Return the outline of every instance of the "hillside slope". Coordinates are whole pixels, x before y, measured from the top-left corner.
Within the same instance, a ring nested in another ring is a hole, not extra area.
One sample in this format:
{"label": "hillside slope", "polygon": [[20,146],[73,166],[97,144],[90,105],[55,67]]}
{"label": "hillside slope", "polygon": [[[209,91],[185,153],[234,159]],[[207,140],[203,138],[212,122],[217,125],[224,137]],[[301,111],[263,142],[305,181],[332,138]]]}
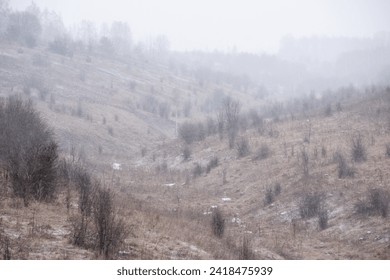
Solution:
{"label": "hillside slope", "polygon": [[[220,136],[215,133],[188,144],[176,137],[176,124],[191,120],[197,123],[204,120],[213,99],[220,90],[240,101],[244,111],[264,105],[265,100],[256,99],[251,88],[244,92],[227,84],[210,82],[203,84],[190,75],[172,70],[166,62],[148,60],[137,56],[122,61],[83,54],[66,57],[39,49],[21,49],[17,46],[3,43],[0,52],[0,93],[2,97],[17,94],[31,98],[43,117],[53,129],[62,150],[63,157],[76,159],[92,170],[96,178],[116,193],[116,206],[129,231],[125,244],[115,257],[130,259],[228,259],[232,258],[287,259],[388,259],[390,255],[390,225],[387,213],[390,199],[390,123],[390,93],[388,88],[378,88],[347,90],[338,96],[298,100],[293,107],[283,106],[273,113],[274,118],[262,118],[256,125],[240,124],[236,145],[230,150],[226,133]],[[73,218],[77,213],[79,198],[76,190],[61,189],[54,203],[33,203],[26,208],[10,191],[6,177],[1,177],[0,207],[0,241],[9,236],[13,258],[42,259],[83,259],[100,258],[91,250],[83,250],[69,243]],[[216,209],[221,211],[225,226],[222,236],[213,235],[211,221]],[[354,159],[353,146],[359,140],[366,155],[360,160]],[[186,147],[191,155],[186,160],[182,154]],[[312,106],[310,102],[318,104],[309,110],[299,109]],[[247,148],[240,156],[239,151],[246,144]],[[123,165],[113,169],[114,161]],[[190,113],[184,113],[190,105]],[[217,112],[211,110],[211,117]]]}

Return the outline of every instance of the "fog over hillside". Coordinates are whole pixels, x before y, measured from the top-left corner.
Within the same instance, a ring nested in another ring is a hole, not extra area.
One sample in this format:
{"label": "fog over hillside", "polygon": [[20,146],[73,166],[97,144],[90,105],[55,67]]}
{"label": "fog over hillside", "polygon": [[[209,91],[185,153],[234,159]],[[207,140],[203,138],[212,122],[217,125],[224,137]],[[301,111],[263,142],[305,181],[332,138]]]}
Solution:
{"label": "fog over hillside", "polygon": [[[129,1],[118,0],[106,1],[85,0],[81,1],[73,0],[68,1],[36,0],[36,4],[43,9],[47,8],[61,14],[67,27],[85,20],[94,22],[98,30],[104,22],[121,21],[128,22],[136,40],[144,40],[159,35],[165,35],[170,39],[172,50],[186,50],[229,51],[235,49],[240,52],[261,53],[259,52],[278,53],[280,40],[286,36],[292,36],[297,38],[317,36],[338,37],[354,37],[361,38],[374,36],[378,32],[389,31],[390,21],[387,12],[390,8],[390,4],[385,0],[364,0],[350,1],[346,0],[316,1],[305,0],[291,1],[267,1],[261,0],[225,1],[221,0],[211,1],[204,0],[194,1],[169,0],[165,1],[148,0],[142,1],[133,0]],[[14,0],[9,3],[16,9],[24,9],[31,4],[31,0]]]}
{"label": "fog over hillside", "polygon": [[125,0],[98,1],[0,0],[0,259],[390,259],[390,16],[390,1],[384,0],[309,0],[285,1],[245,0],[237,1]]}

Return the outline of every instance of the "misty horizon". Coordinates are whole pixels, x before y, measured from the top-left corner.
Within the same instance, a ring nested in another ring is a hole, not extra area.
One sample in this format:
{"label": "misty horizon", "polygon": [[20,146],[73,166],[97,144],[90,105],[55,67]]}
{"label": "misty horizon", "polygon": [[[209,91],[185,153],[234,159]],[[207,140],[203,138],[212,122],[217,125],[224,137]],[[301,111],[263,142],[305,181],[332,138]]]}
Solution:
{"label": "misty horizon", "polygon": [[60,14],[68,30],[85,20],[93,22],[97,30],[101,29],[104,23],[110,23],[116,21],[123,21],[129,24],[135,42],[146,42],[152,38],[162,35],[168,37],[170,49],[177,51],[191,51],[195,50],[208,51],[263,53],[275,54],[279,51],[282,39],[289,38],[372,38],[379,37],[382,33],[389,32],[390,20],[385,13],[390,7],[390,2],[381,0],[371,1],[309,1],[303,0],[291,2],[287,1],[213,1],[179,1],[175,0],[163,1],[122,1],[118,0],[110,1],[85,1],[79,1],[15,0],[10,2],[12,9],[23,10],[34,2],[42,11],[46,9]]}

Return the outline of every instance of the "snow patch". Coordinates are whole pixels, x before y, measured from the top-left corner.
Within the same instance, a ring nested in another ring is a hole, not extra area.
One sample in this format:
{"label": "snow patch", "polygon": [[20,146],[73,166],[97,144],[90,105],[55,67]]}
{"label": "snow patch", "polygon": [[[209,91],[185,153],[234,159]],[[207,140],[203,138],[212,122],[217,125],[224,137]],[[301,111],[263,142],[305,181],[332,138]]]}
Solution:
{"label": "snow patch", "polygon": [[122,170],[121,164],[119,163],[113,163],[112,166],[113,170]]}

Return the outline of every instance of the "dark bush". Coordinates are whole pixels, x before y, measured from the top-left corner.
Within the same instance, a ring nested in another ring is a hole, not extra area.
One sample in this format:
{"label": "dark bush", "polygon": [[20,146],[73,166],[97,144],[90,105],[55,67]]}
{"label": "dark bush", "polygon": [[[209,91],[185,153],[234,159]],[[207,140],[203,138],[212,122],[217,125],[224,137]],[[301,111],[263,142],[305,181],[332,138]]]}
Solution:
{"label": "dark bush", "polygon": [[191,148],[190,150],[189,146],[185,146],[183,149],[182,153],[183,159],[184,161],[188,161],[191,157]]}
{"label": "dark bush", "polygon": [[303,218],[310,218],[319,215],[320,212],[323,208],[324,195],[320,193],[307,193],[302,197],[299,206],[300,216]]}
{"label": "dark bush", "polygon": [[76,184],[76,187],[79,193],[79,204],[78,202],[80,212],[84,215],[89,216],[91,215],[93,200],[93,196],[95,191],[95,187],[92,181],[92,179],[89,173],[84,169],[81,168],[76,170],[75,177],[74,179]]}
{"label": "dark bush", "polygon": [[328,218],[329,220],[328,211],[325,209],[321,209],[318,214],[318,223],[320,230],[323,230],[327,228],[328,226]]}
{"label": "dark bush", "polygon": [[282,189],[281,184],[278,182],[276,182],[274,186],[274,192],[275,196],[277,196],[281,193]]}
{"label": "dark bush", "polygon": [[192,173],[193,173],[193,177],[195,178],[201,176],[203,172],[203,170],[202,166],[198,163],[196,163]]}
{"label": "dark bush", "polygon": [[213,234],[219,238],[220,238],[223,236],[225,228],[225,220],[221,212],[218,208],[217,208],[213,211],[211,224],[212,228]]}
{"label": "dark bush", "polygon": [[50,43],[48,48],[51,52],[59,54],[65,56],[72,56],[72,52],[73,53],[70,40],[64,37],[65,38],[57,38],[53,41]]}
{"label": "dark bush", "polygon": [[366,198],[357,202],[355,206],[356,213],[366,215],[376,215],[374,214],[380,215],[383,217],[387,217],[389,208],[390,198],[389,192],[382,189],[373,188],[367,191]]}
{"label": "dark bush", "polygon": [[306,150],[304,148],[301,152],[302,165],[304,176],[308,176],[309,174],[309,156]]}
{"label": "dark bush", "polygon": [[353,177],[355,174],[355,170],[351,167],[349,165],[346,160],[342,154],[337,152],[334,157],[338,165],[338,177],[340,178]]}
{"label": "dark bush", "polygon": [[274,193],[272,189],[273,188],[267,188],[265,193],[265,197],[264,201],[265,205],[268,205],[274,202]]}
{"label": "dark bush", "polygon": [[127,236],[127,232],[123,220],[118,218],[117,213],[116,215],[115,210],[112,193],[106,189],[98,189],[96,195],[94,202],[93,208],[94,223],[97,236],[95,244],[99,253],[103,255],[106,258],[110,258],[118,249],[122,245],[124,241]]}
{"label": "dark bush", "polygon": [[195,124],[186,122],[181,125],[180,126],[178,131],[179,135],[179,136],[185,143],[190,144],[198,139],[198,126]]}
{"label": "dark bush", "polygon": [[206,173],[208,173],[214,168],[218,166],[219,162],[219,161],[218,157],[214,156],[209,162],[206,167]]}
{"label": "dark bush", "polygon": [[255,256],[253,250],[252,252],[251,244],[250,240],[246,237],[244,237],[242,241],[241,247],[239,253],[239,260],[251,260],[255,259]]}
{"label": "dark bush", "polygon": [[18,98],[13,96],[8,98],[5,102],[0,102],[0,162],[8,172],[10,177],[11,187],[15,195],[23,199],[25,206],[27,206],[31,198],[42,201],[47,201],[53,199],[56,191],[57,163],[57,145],[50,130],[42,120],[40,116],[33,108],[31,102],[25,102]]}
{"label": "dark bush", "polygon": [[253,158],[253,160],[262,160],[268,158],[270,156],[271,152],[267,144],[262,144],[258,150],[256,152]]}
{"label": "dark bush", "polygon": [[240,140],[236,145],[236,147],[238,155],[239,158],[247,156],[250,152],[250,149],[248,140],[246,138],[242,137]]}
{"label": "dark bush", "polygon": [[351,151],[353,160],[356,162],[361,162],[366,160],[367,159],[366,148],[363,142],[363,138],[362,138],[361,134],[358,134],[352,138],[352,149]]}
{"label": "dark bush", "polygon": [[386,143],[386,149],[385,154],[389,159],[390,157],[390,143],[388,143],[387,145]]}

